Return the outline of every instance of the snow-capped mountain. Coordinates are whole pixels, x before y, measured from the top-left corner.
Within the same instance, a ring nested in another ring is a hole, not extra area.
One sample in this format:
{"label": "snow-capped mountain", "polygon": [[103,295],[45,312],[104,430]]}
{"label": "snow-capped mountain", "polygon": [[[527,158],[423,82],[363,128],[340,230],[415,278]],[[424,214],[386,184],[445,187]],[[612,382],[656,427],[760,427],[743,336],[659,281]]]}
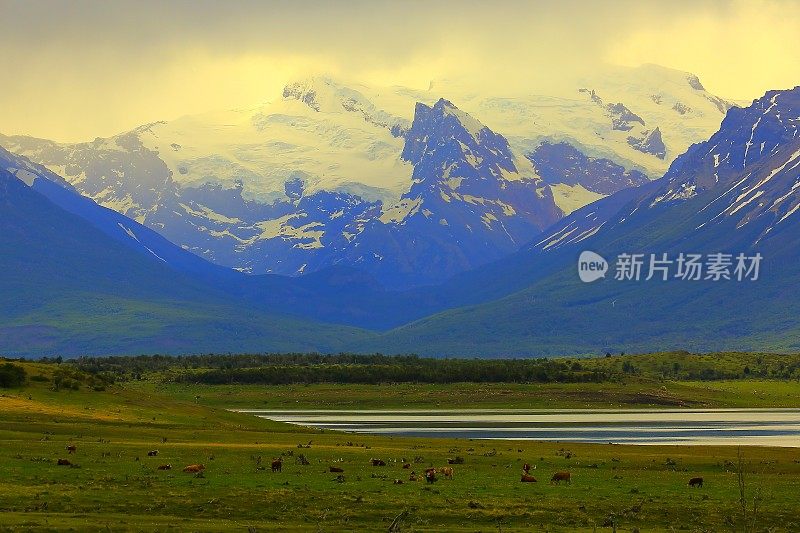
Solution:
{"label": "snow-capped mountain", "polygon": [[[745,108],[730,109],[717,132],[676,159],[662,178],[634,189],[626,189],[570,214],[516,254],[460,277],[460,284],[449,283],[448,292],[493,298],[444,312],[398,329],[363,349],[403,352],[413,344],[426,346],[426,354],[510,354],[603,353],[609,350],[797,350],[800,345],[800,302],[794,292],[800,280],[800,116],[800,87],[783,91],[771,91]],[[578,277],[577,262],[582,252],[589,250],[607,259],[610,270],[605,277],[586,284]],[[618,277],[621,257],[639,253],[642,261],[641,275],[633,278]],[[698,258],[696,274],[681,273],[681,256]],[[650,277],[653,256],[661,269]]]}
{"label": "snow-capped mountain", "polygon": [[707,141],[693,146],[687,153],[676,160],[664,178],[665,183],[651,202],[651,206],[687,200],[696,197],[717,193],[701,210],[707,218],[698,229],[730,219],[736,220],[736,229],[757,227],[758,236],[754,244],[770,237],[771,232],[780,230],[780,225],[795,214],[800,206],[800,135],[800,87],[787,91],[771,91],[748,107],[731,110],[723,122],[720,131]]}
{"label": "snow-capped mountain", "polygon": [[[273,208],[286,209],[280,224],[258,223],[263,231],[283,232],[284,236],[293,240],[289,254],[284,253],[283,273],[315,271],[334,265],[349,265],[367,271],[387,286],[398,287],[435,282],[513,252],[522,244],[560,218],[561,214],[548,188],[538,177],[529,161],[512,153],[506,140],[446,100],[439,100],[434,106],[418,104],[413,122],[406,132],[402,160],[413,169],[412,186],[394,203],[368,202],[353,194],[322,191],[307,193],[301,179],[288,181],[286,193],[291,201],[274,203]],[[253,249],[252,256],[262,258],[279,254],[286,239],[258,239],[249,244]]]}
{"label": "snow-capped mountain", "polygon": [[[705,140],[718,129],[720,122],[732,104],[707,92],[696,75],[655,65],[645,65],[635,68],[609,67],[602,72],[578,81],[573,90],[556,94],[548,94],[488,96],[476,93],[463,84],[443,81],[434,84],[433,89],[447,94],[465,110],[508,138],[513,149],[524,154],[530,154],[543,140],[568,142],[588,156],[596,158],[606,157],[628,169],[638,169],[654,179],[664,174],[673,159],[684,152],[691,144]],[[653,150],[643,150],[632,145],[645,142]]]}
{"label": "snow-capped mountain", "polygon": [[[419,237],[398,237],[398,233],[415,231],[425,211],[413,209],[422,187],[432,187],[442,176],[422,176],[408,146],[418,102],[434,110],[441,97],[448,97],[471,121],[479,121],[507,141],[507,148],[515,154],[514,168],[528,179],[544,178],[534,203],[551,193],[560,210],[568,213],[621,188],[661,175],[673,157],[715,130],[729,104],[707,93],[693,75],[653,66],[615,71],[584,83],[569,94],[557,96],[485,96],[451,81],[436,81],[428,90],[344,84],[323,76],[290,83],[275,100],[256,107],[198,115],[146,125],[115,137],[76,144],[63,144],[27,137],[0,137],[0,144],[64,177],[78,192],[147,226],[183,248],[213,262],[251,273],[305,274],[332,264],[348,264],[377,271],[391,284],[396,285],[386,261],[400,261],[394,270],[408,272],[420,264],[433,265],[443,246],[457,259],[414,282],[429,283],[475,265],[475,250],[490,250],[484,261],[510,251],[535,233],[523,234],[541,226],[539,205],[515,205],[512,216],[502,209],[502,194],[475,194],[495,178],[462,177],[457,193],[442,212],[449,228],[426,244],[426,252],[409,248]],[[471,165],[469,150],[461,150],[461,168]],[[510,179],[505,195],[515,194],[519,180]],[[481,215],[498,219],[479,222]]]}
{"label": "snow-capped mountain", "polygon": [[538,240],[533,248],[541,250],[555,250],[618,231],[629,231],[641,217],[645,219],[664,209],[686,206],[682,222],[688,220],[692,223],[691,239],[702,235],[704,240],[720,241],[746,248],[766,247],[777,232],[785,234],[800,206],[800,92],[799,87],[785,91],[771,91],[745,108],[731,108],[718,131],[706,141],[695,144],[684,154],[677,158],[662,178],[643,187],[622,192],[579,210],[552,228]]}
{"label": "snow-capped mountain", "polygon": [[344,230],[348,243],[334,263],[344,262],[367,270],[389,285],[410,285],[438,281],[511,253],[562,216],[549,188],[539,177],[528,160],[513,153],[504,137],[494,132],[446,100],[441,99],[434,105],[417,104],[414,121],[407,133],[402,158],[413,166],[413,184],[398,202],[378,212],[377,205],[373,217],[356,220]]}

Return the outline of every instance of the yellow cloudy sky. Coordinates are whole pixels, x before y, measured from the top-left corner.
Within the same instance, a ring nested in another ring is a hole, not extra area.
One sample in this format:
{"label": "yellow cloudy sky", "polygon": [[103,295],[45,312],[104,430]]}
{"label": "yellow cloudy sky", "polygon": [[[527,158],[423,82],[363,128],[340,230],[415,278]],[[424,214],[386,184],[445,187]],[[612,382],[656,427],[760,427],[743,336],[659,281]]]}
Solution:
{"label": "yellow cloudy sky", "polygon": [[375,84],[398,84],[425,88],[433,78],[460,77],[487,91],[545,91],[607,63],[635,66],[642,63],[655,63],[696,73],[710,92],[729,98],[748,101],[773,88],[787,88],[800,84],[800,48],[796,31],[800,24],[800,0],[544,1],[359,1],[114,1],[0,0],[0,18],[5,24],[0,36],[0,67],[4,73],[0,93],[0,133],[22,133],[65,141],[87,140],[124,131],[143,123],[214,109],[246,106],[274,98],[286,81],[315,72]]}

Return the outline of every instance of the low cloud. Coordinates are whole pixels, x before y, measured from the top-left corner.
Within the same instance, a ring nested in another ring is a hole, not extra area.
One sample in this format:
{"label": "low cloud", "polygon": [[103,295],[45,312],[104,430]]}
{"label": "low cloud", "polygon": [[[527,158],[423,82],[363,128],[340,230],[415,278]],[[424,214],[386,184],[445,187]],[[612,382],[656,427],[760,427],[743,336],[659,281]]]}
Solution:
{"label": "low cloud", "polygon": [[0,35],[0,66],[5,74],[0,100],[3,133],[27,133],[64,140],[85,140],[122,131],[143,123],[207,110],[248,105],[276,97],[286,80],[312,73],[326,73],[346,79],[385,84],[402,84],[423,88],[436,78],[459,78],[481,90],[514,92],[548,90],[607,61],[628,64],[652,62],[695,72],[711,90],[728,97],[753,98],[773,84],[786,85],[798,69],[791,22],[798,20],[797,6],[791,2],[689,2],[626,1],[589,3],[582,1],[421,2],[185,1],[158,2],[18,1],[0,0],[0,13],[8,23]]}

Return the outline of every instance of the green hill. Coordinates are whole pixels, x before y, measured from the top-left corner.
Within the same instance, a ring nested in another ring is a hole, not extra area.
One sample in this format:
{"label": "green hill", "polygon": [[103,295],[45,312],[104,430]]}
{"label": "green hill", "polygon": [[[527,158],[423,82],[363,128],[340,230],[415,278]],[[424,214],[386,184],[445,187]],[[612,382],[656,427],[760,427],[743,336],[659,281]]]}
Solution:
{"label": "green hill", "polygon": [[241,302],[173,270],[155,256],[148,257],[112,239],[85,221],[62,210],[5,171],[0,170],[0,338],[0,352],[9,355],[57,355],[152,353],[198,353],[214,351],[277,351],[282,350],[335,351],[345,342],[353,342],[369,335],[354,328],[327,325],[251,309]]}

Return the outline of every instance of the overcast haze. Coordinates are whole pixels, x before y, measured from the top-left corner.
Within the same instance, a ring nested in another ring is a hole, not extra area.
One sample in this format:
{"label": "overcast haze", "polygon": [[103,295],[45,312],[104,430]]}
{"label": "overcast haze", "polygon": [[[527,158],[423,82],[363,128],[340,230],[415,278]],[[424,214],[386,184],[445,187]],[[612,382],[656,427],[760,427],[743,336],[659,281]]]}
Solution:
{"label": "overcast haze", "polygon": [[751,100],[771,88],[787,88],[800,84],[800,48],[797,44],[800,1],[729,1],[520,2],[246,2],[160,2],[18,1],[0,0],[0,15],[5,23],[0,38],[0,65],[4,74],[0,110],[3,120],[0,131],[73,141],[111,135],[147,122],[214,109],[245,106],[274,98],[289,79],[313,73],[329,74],[351,80],[425,88],[432,79],[447,77],[471,78],[483,89],[511,92],[544,90],[605,63],[633,66],[650,62],[697,73],[709,91],[727,98]]}

